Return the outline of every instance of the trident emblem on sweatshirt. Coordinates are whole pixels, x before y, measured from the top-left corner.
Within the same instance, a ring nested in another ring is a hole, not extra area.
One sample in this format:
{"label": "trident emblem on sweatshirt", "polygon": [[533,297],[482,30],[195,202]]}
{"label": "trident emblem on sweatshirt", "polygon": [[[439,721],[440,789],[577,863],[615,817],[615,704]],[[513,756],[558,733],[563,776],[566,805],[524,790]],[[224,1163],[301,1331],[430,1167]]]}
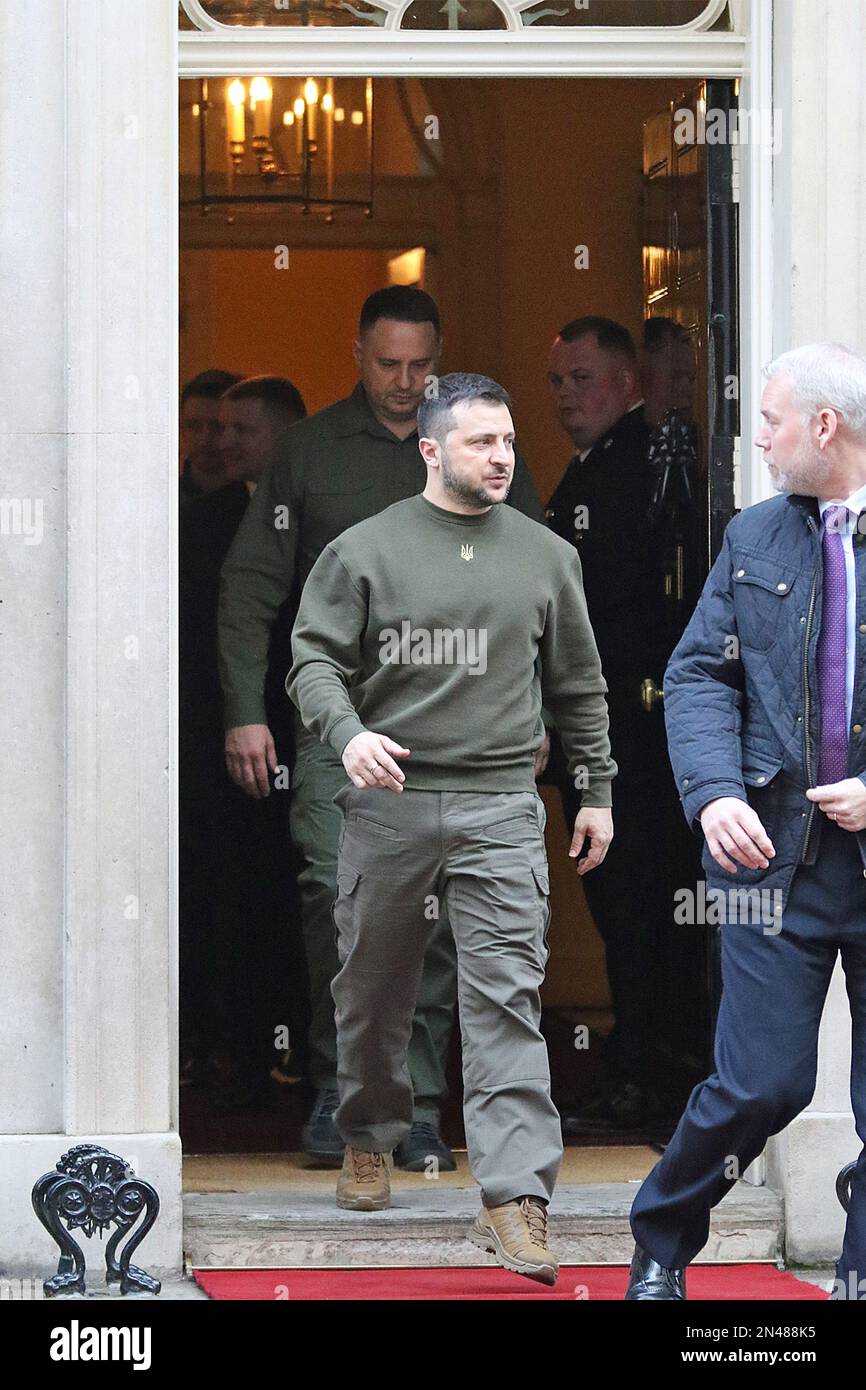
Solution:
{"label": "trident emblem on sweatshirt", "polygon": [[466,561],[470,561],[474,559],[474,548],[472,544],[461,544],[461,558]]}

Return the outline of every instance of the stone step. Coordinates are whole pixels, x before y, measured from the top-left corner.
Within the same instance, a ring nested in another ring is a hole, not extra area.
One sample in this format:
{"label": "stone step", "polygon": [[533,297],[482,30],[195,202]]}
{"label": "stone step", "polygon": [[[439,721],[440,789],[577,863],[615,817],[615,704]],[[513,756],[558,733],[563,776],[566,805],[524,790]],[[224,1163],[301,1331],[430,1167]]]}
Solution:
{"label": "stone step", "polygon": [[[301,1268],[316,1267],[474,1266],[496,1262],[466,1241],[466,1231],[478,1209],[477,1188],[438,1188],[432,1183],[422,1190],[395,1191],[390,1209],[369,1213],[342,1211],[335,1206],[332,1192],[299,1188],[264,1192],[188,1192],[184,1197],[184,1248],[187,1267]],[[634,1248],[627,1217],[638,1183],[561,1185],[551,1206],[551,1241],[561,1262],[569,1264],[628,1264]],[[783,1206],[776,1192],[739,1182],[713,1213],[710,1239],[700,1261],[728,1263],[775,1260],[782,1250]]]}

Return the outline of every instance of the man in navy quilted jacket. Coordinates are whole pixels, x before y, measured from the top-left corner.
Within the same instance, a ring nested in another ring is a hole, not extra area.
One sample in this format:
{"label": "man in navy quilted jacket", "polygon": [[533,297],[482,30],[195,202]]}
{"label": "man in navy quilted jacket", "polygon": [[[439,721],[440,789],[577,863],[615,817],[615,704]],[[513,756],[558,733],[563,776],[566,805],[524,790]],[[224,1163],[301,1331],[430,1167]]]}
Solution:
{"label": "man in navy quilted jacket", "polygon": [[[716,1033],[715,1072],[695,1089],[663,1158],[638,1191],[630,1217],[636,1245],[627,1300],[684,1300],[686,1267],[707,1242],[711,1211],[775,1134],[807,1107],[815,1090],[819,1023],[837,956],[841,955],[853,1017],[851,1091],[858,1136],[866,1142],[866,617],[866,358],[833,344],[804,347],[784,354],[766,368],[759,446],[779,496],[749,508],[731,522],[692,619],[671,658],[665,677],[665,715],[671,760],[687,821],[703,835],[708,900],[721,930],[723,989]],[[832,1297],[854,1299],[866,1284],[866,1155],[863,1148],[853,1172],[846,1230]]]}

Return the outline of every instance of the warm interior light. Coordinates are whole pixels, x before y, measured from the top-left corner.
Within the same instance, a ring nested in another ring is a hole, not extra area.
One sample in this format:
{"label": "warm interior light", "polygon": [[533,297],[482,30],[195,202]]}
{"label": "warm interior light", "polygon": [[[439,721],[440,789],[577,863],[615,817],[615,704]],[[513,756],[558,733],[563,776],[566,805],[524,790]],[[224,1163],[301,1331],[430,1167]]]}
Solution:
{"label": "warm interior light", "polygon": [[245,137],[245,105],[246,93],[244,85],[239,79],[235,79],[226,87],[226,105],[227,138],[233,144],[243,144]]}
{"label": "warm interior light", "polygon": [[200,114],[200,107],[198,103],[194,103],[191,108],[193,117],[198,117]]}
{"label": "warm interior light", "polygon": [[345,112],[343,107],[337,107],[334,111],[334,121],[337,123],[342,123],[345,119]]}
{"label": "warm interior light", "polygon": [[333,111],[333,96],[330,92],[326,92],[322,99],[322,107],[324,111],[329,112]]}
{"label": "warm interior light", "polygon": [[283,126],[292,126],[295,121],[294,111],[287,110],[283,112],[282,120]]}
{"label": "warm interior light", "polygon": [[250,87],[250,97],[253,102],[269,100],[272,96],[272,90],[271,85],[266,77],[260,75],[253,78]]}
{"label": "warm interior light", "polygon": [[421,247],[416,247],[388,260],[388,284],[411,285],[419,285],[423,283],[426,259],[426,250]]}
{"label": "warm interior light", "polygon": [[293,106],[294,116],[300,119],[304,116],[305,108],[305,104],[304,99],[299,97],[294,101]]}
{"label": "warm interior light", "polygon": [[360,110],[354,110],[351,115],[351,123],[356,126],[361,126],[364,122],[364,113]]}
{"label": "warm interior light", "polygon": [[303,90],[304,97],[309,105],[314,105],[318,100],[319,93],[317,85],[313,79],[308,79]]}
{"label": "warm interior light", "polygon": [[251,105],[254,116],[254,133],[257,138],[267,140],[269,136],[271,121],[272,97],[272,86],[266,77],[257,74],[252,80],[250,86],[250,93]]}

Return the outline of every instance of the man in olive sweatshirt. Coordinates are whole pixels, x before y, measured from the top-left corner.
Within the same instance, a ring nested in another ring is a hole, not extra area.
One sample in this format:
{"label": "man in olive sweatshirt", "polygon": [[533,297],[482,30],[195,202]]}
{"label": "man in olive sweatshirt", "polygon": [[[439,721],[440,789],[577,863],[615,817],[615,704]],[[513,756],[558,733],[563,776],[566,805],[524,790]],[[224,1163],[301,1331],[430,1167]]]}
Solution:
{"label": "man in olive sweatshirt", "polygon": [[[436,372],[441,340],[438,308],[430,296],[416,287],[394,285],[372,293],[363,304],[355,350],[360,380],[352,394],[292,427],[284,436],[258,486],[223,568],[219,629],[228,773],[251,796],[267,796],[277,759],[264,705],[264,682],[275,631],[280,631],[322,550],[344,530],[423,489],[426,473],[418,446],[416,415],[427,385]],[[291,834],[302,863],[298,877],[310,991],[309,1076],[317,1096],[303,1133],[303,1148],[320,1163],[341,1163],[344,1147],[332,1120],[338,1100],[336,1081],[336,1035],[331,984],[339,967],[332,918],[341,817],[333,802],[347,775],[337,755],[297,723],[292,785]],[[440,1109],[447,1092],[445,1068],[455,1003],[454,943],[443,915],[429,942],[409,1053],[415,1099],[413,1124],[394,1159],[398,1166],[424,1172],[432,1156],[442,1170],[457,1166],[439,1130]],[[544,515],[528,470],[518,450],[509,504],[541,521]]]}
{"label": "man in olive sweatshirt", "polygon": [[504,503],[514,474],[514,433],[507,393],[490,378],[452,373],[418,409],[419,447],[427,467],[426,490],[349,529],[325,547],[306,583],[293,635],[293,666],[286,685],[306,727],[340,756],[351,781],[334,797],[343,814],[334,912],[341,968],[334,981],[340,1103],[334,1119],[347,1147],[336,1196],[339,1206],[367,1210],[388,1206],[390,1155],[412,1123],[412,1088],[405,1060],[426,944],[443,903],[456,941],[464,1076],[464,1113],[471,1168],[481,1186],[483,1207],[469,1237],[508,1268],[550,1284],[559,1270],[547,1242],[547,1209],[563,1154],[559,1118],[552,1102],[546,1046],[540,1030],[540,990],[547,958],[548,881],[542,804],[534,786],[534,755],[543,738],[542,693],[583,794],[570,851],[582,874],[602,861],[612,837],[610,756],[604,682],[583,596],[580,562],[574,548]]}

